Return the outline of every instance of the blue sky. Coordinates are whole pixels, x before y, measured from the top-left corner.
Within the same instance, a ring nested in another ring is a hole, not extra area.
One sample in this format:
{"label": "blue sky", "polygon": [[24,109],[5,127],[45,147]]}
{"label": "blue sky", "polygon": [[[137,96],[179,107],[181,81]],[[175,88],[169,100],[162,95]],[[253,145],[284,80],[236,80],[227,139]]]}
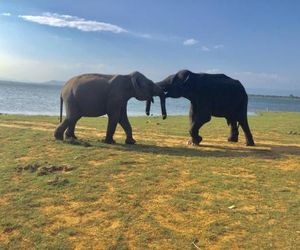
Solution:
{"label": "blue sky", "polygon": [[300,89],[300,1],[248,1],[214,0],[200,1],[193,0],[179,1],[130,0],[78,1],[74,0],[56,1],[0,1],[0,78],[24,81],[45,81],[53,79],[66,80],[75,75],[88,72],[111,73],[128,73],[137,69],[153,80],[159,80],[181,69],[186,68],[196,72],[223,73],[242,81],[247,88],[275,89],[284,89],[289,90]]}

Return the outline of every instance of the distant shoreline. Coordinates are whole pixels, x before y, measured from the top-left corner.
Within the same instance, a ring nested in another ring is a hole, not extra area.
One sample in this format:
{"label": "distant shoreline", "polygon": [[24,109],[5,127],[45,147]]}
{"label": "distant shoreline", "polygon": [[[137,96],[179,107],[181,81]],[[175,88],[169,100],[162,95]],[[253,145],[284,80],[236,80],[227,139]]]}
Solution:
{"label": "distant shoreline", "polygon": [[[59,117],[59,114],[51,114],[31,113],[23,113],[25,114],[17,113],[0,113],[0,116],[20,116],[28,117],[32,116],[51,117]],[[260,114],[261,113],[300,113],[296,111],[274,111],[262,110],[260,111],[255,112],[249,111],[248,114],[247,112],[248,116],[256,116]],[[128,114],[128,117],[136,118],[138,117],[155,118],[159,118],[162,116],[157,114],[154,115],[146,116],[146,114],[142,115],[143,114]],[[185,114],[168,114],[168,117],[178,117],[187,116],[189,115],[188,112]],[[103,116],[93,117],[84,117],[87,118],[94,118],[107,117],[107,115],[101,115]],[[63,114],[63,117],[65,117],[65,114]],[[216,117],[219,118],[224,118],[222,117]]]}
{"label": "distant shoreline", "polygon": [[295,99],[300,100],[300,96],[291,95],[287,96],[268,95],[256,94],[248,94],[249,97],[268,98],[273,98],[288,99]]}
{"label": "distant shoreline", "polygon": [[[5,85],[3,84],[9,85],[7,84],[20,85],[31,85],[42,87],[61,87],[64,85],[65,81],[56,80],[52,80],[44,82],[26,82],[14,81],[4,80],[0,80],[0,86],[1,84]],[[272,98],[291,99],[300,99],[300,96],[292,94],[292,93],[289,95],[283,95],[265,94],[250,94],[251,91],[247,91],[249,97],[257,97]],[[259,91],[259,90],[260,89],[256,90]]]}

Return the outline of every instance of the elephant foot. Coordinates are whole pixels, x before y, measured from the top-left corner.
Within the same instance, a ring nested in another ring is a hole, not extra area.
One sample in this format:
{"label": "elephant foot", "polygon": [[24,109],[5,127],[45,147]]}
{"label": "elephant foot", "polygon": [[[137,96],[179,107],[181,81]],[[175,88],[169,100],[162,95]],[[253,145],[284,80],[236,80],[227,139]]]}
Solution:
{"label": "elephant foot", "polygon": [[128,144],[135,144],[136,142],[137,141],[132,138],[126,138],[125,143]]}
{"label": "elephant foot", "polygon": [[191,138],[190,140],[187,141],[187,144],[190,145],[195,146],[199,146],[199,142],[198,144],[193,142]]}
{"label": "elephant foot", "polygon": [[54,136],[56,140],[63,140],[63,134],[61,133],[59,133],[55,131]]}
{"label": "elephant foot", "polygon": [[246,146],[255,146],[255,145],[254,141],[247,141],[246,144]]}
{"label": "elephant foot", "polygon": [[187,145],[188,143],[188,145],[199,146],[200,142],[202,141],[202,137],[200,136],[196,137],[198,138],[192,138],[188,141]]}
{"label": "elephant foot", "polygon": [[248,136],[246,138],[246,146],[255,146],[255,145],[252,135]]}
{"label": "elephant foot", "polygon": [[104,138],[106,139],[102,139],[101,142],[108,144],[115,144],[116,143],[115,140],[111,139]]}
{"label": "elephant foot", "polygon": [[65,140],[64,141],[71,144],[80,144],[80,141],[77,139],[73,137],[65,137]]}
{"label": "elephant foot", "polygon": [[228,138],[228,142],[238,142],[238,136],[231,136],[229,137]]}
{"label": "elephant foot", "polygon": [[77,140],[78,138],[74,135],[65,135],[65,139],[68,140]]}

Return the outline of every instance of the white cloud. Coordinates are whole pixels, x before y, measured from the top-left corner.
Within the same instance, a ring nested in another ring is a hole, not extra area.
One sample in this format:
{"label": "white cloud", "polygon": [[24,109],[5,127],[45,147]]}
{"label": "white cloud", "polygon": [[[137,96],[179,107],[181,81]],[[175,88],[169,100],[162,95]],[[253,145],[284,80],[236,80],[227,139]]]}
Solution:
{"label": "white cloud", "polygon": [[224,45],[222,44],[218,44],[214,46],[214,49],[220,49],[224,48]]}
{"label": "white cloud", "polygon": [[[206,52],[210,51],[214,49],[220,49],[224,48],[224,45],[222,44],[216,44],[216,45],[208,47],[209,46],[202,45],[201,48],[202,51],[206,51]],[[200,42],[199,41],[193,38],[191,38],[186,40],[182,43],[187,46],[191,46],[195,45]]]}
{"label": "white cloud", "polygon": [[244,85],[245,87],[260,88],[267,88],[271,87],[273,88],[280,85],[283,87],[286,85],[292,86],[293,83],[287,78],[276,73],[262,72],[243,71],[241,72],[234,72],[228,75],[230,76],[241,81]]}
{"label": "white cloud", "polygon": [[149,34],[144,33],[146,34],[140,33],[131,33],[134,34],[136,36],[148,39],[153,39],[153,36]]}
{"label": "white cloud", "polygon": [[183,45],[187,46],[191,46],[197,44],[198,42],[196,39],[192,38],[188,39],[183,42]]}
{"label": "white cloud", "polygon": [[89,32],[104,31],[116,33],[121,33],[128,32],[127,30],[119,26],[112,24],[108,23],[89,20],[88,20],[74,16],[66,15],[62,15],[54,13],[44,13],[41,15],[19,15],[19,17],[26,21],[32,22],[40,24],[45,25],[56,27],[63,27],[74,28],[82,31]]}
{"label": "white cloud", "polygon": [[220,69],[216,68],[211,68],[213,69],[208,69],[203,72],[207,73],[212,74],[220,73]]}
{"label": "white cloud", "polygon": [[[153,35],[146,33],[142,33],[131,31],[117,25],[109,23],[92,20],[88,20],[76,16],[46,12],[39,15],[19,15],[18,17],[26,21],[54,27],[67,28],[71,28],[86,32],[103,32],[103,31],[115,33],[126,33],[132,36],[138,37],[146,39],[151,39],[165,41],[178,41],[182,39],[182,38],[175,36],[166,35],[158,34]],[[195,45],[199,43],[199,41],[193,38],[190,38],[183,41],[183,45],[187,46],[191,46]],[[210,51],[211,49],[205,46],[201,46],[203,51]],[[215,49],[224,47],[220,44],[214,46]],[[10,16],[10,13],[2,13],[1,15]]]}
{"label": "white cloud", "polygon": [[2,16],[11,16],[11,13],[5,12],[7,13],[1,13]]}
{"label": "white cloud", "polygon": [[246,71],[244,72],[235,72],[234,74],[241,77],[257,81],[258,80],[263,80],[267,81],[272,80],[272,81],[276,80],[280,80],[281,76],[280,78],[279,75],[275,73],[256,72],[254,72]]}
{"label": "white cloud", "polygon": [[209,51],[211,50],[207,47],[205,46],[202,46],[201,49],[203,51]]}

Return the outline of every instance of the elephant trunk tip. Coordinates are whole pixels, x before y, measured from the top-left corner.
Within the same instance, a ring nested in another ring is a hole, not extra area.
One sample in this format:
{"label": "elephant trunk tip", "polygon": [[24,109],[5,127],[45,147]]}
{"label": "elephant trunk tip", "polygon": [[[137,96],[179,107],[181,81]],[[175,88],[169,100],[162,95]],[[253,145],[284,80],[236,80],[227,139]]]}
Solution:
{"label": "elephant trunk tip", "polygon": [[160,96],[161,106],[162,117],[164,121],[167,117],[167,114],[165,104],[165,96],[163,92]]}
{"label": "elephant trunk tip", "polygon": [[147,100],[146,104],[146,108],[145,112],[148,117],[150,114],[151,100]]}

